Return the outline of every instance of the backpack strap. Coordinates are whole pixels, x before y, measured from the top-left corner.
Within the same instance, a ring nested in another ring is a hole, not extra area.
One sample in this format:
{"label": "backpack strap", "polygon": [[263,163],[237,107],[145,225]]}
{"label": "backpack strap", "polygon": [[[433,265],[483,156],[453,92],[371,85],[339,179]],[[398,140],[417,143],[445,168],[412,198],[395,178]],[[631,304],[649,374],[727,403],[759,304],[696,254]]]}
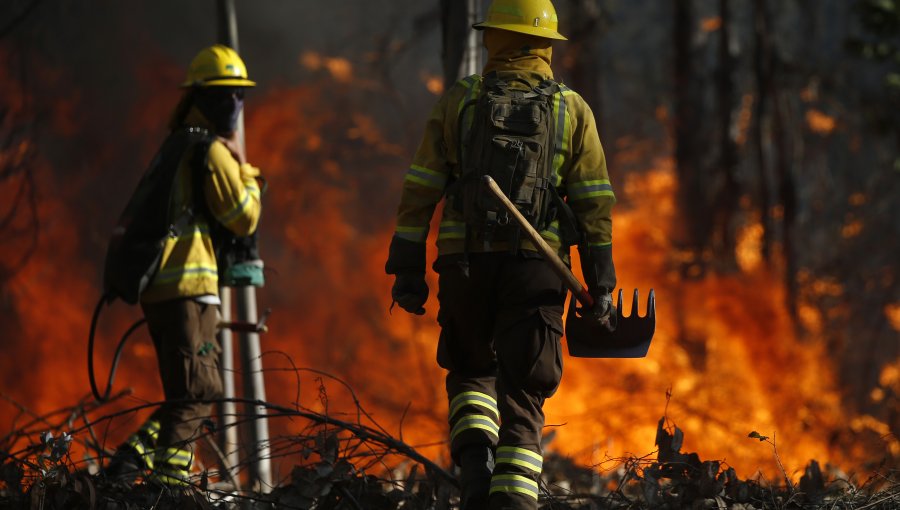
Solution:
{"label": "backpack strap", "polygon": [[555,211],[553,215],[555,218],[548,218],[548,222],[557,219],[559,222],[559,232],[560,240],[564,248],[582,244],[583,236],[574,213],[569,205],[563,200],[556,187],[550,184],[550,195]]}
{"label": "backpack strap", "polygon": [[538,85],[534,87],[534,91],[542,95],[553,96],[561,91],[560,84],[550,79],[546,79],[541,81]]}
{"label": "backpack strap", "polygon": [[[214,138],[206,129],[194,127],[188,127],[179,129],[170,135],[185,138],[182,142],[184,145],[183,151],[193,150],[195,151],[191,156],[190,166],[192,170],[191,180],[192,188],[192,204],[183,210],[174,220],[170,220],[170,234],[176,237],[180,235],[194,220],[202,211],[198,211],[196,206],[197,172],[198,165],[205,166],[209,145]],[[206,150],[202,150],[202,161],[197,162],[198,156],[196,147],[198,142],[193,140],[199,136],[202,142],[206,140]],[[168,200],[172,200],[171,194]]]}
{"label": "backpack strap", "polygon": [[192,138],[190,145],[192,152],[190,156],[190,162],[192,189],[192,203],[190,207],[194,217],[202,217],[206,220],[215,249],[219,246],[226,232],[225,228],[220,225],[213,215],[206,201],[204,192],[206,172],[209,159],[209,149],[217,137],[206,129],[195,127],[186,128],[188,136]]}

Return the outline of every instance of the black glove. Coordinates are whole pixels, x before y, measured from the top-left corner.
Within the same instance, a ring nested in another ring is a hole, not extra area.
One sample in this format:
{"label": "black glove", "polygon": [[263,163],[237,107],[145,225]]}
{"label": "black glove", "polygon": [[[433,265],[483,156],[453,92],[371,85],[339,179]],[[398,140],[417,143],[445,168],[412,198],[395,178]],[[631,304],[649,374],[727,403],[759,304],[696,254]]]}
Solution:
{"label": "black glove", "polygon": [[579,246],[579,252],[582,270],[589,292],[595,303],[590,315],[602,323],[611,331],[615,330],[617,315],[612,306],[611,292],[616,286],[616,278],[611,246],[593,247]]}
{"label": "black glove", "polygon": [[411,241],[394,236],[390,246],[388,259],[385,267],[386,273],[395,275],[395,281],[392,290],[392,308],[395,303],[408,312],[423,316],[425,312],[424,305],[428,298],[429,290],[424,278],[426,253],[425,244]]}
{"label": "black glove", "polygon": [[425,243],[420,243],[411,241],[395,236],[392,239],[389,251],[389,256],[385,266],[386,273],[397,275],[401,273],[425,273],[426,253]]}
{"label": "black glove", "polygon": [[429,289],[422,273],[412,273],[408,272],[395,275],[395,282],[392,288],[392,297],[393,301],[406,311],[418,315],[423,315],[425,312],[424,305],[427,300],[429,293]]}
{"label": "black glove", "polygon": [[595,304],[590,313],[592,318],[603,325],[611,332],[616,329],[617,319],[616,311],[612,306],[612,296],[608,293],[601,293],[597,295],[591,294]]}

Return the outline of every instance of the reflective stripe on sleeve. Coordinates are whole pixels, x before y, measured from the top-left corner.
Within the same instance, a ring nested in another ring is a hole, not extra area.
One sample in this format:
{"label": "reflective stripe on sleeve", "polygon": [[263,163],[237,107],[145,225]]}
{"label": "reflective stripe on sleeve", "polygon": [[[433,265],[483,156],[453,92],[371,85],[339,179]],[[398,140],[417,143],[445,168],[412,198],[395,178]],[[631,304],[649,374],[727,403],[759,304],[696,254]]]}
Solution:
{"label": "reflective stripe on sleeve", "polygon": [[449,419],[451,420],[461,408],[467,405],[472,405],[479,406],[488,410],[493,413],[496,418],[499,419],[499,412],[496,399],[487,394],[473,391],[459,393],[451,400],[450,405]]}
{"label": "reflective stripe on sleeve", "polygon": [[466,415],[459,419],[453,427],[451,431],[451,441],[455,439],[459,434],[467,430],[474,429],[478,429],[486,431],[495,437],[499,437],[499,427],[491,417],[484,415]]}
{"label": "reflective stripe on sleeve", "polygon": [[496,464],[510,464],[526,468],[536,473],[540,474],[542,469],[543,457],[536,453],[526,449],[516,447],[505,446],[497,448]]}
{"label": "reflective stripe on sleeve", "polygon": [[560,241],[559,223],[555,219],[547,228],[540,233],[543,238],[548,239],[554,241]]}
{"label": "reflective stripe on sleeve", "polygon": [[524,476],[511,474],[497,474],[492,477],[489,493],[503,492],[523,494],[531,497],[537,500],[539,495],[537,482]]}
{"label": "reflective stripe on sleeve", "polygon": [[245,209],[251,198],[251,195],[244,189],[242,192],[242,197],[240,201],[224,214],[218,217],[218,220],[223,224],[227,226],[232,224],[238,220]]}
{"label": "reflective stripe on sleeve", "polygon": [[426,241],[428,232],[428,227],[426,226],[421,227],[413,226],[403,226],[397,225],[394,236],[410,241],[422,243]]}
{"label": "reflective stripe on sleeve", "polygon": [[579,200],[604,196],[615,197],[609,179],[602,179],[600,180],[593,180],[569,183],[568,190],[570,200]]}
{"label": "reflective stripe on sleeve", "polygon": [[465,223],[457,221],[443,221],[440,223],[438,239],[465,239]]}
{"label": "reflective stripe on sleeve", "polygon": [[411,165],[406,174],[405,180],[428,187],[440,190],[443,190],[447,180],[447,176],[439,172],[417,165]]}

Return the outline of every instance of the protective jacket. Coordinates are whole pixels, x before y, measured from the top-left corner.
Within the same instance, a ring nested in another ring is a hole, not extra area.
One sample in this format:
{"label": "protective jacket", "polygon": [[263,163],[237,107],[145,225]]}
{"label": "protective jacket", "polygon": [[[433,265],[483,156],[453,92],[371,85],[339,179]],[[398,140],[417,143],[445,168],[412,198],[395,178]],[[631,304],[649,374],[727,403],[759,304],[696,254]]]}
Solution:
{"label": "protective jacket", "polygon": [[[610,248],[612,240],[611,211],[615,198],[609,179],[604,153],[597,132],[596,123],[588,105],[579,94],[562,85],[554,100],[555,140],[552,179],[560,196],[564,198],[576,216],[584,247]],[[460,139],[465,140],[473,115],[472,108],[464,109],[464,105],[478,96],[482,85],[482,75],[473,75],[459,81],[442,96],[429,116],[421,143],[405,176],[401,200],[398,210],[395,237],[418,243],[425,243],[429,230],[429,224],[436,207],[443,197],[448,185],[460,177],[459,152]],[[502,80],[525,79],[533,86],[545,79],[553,79],[550,63],[551,48],[522,48],[514,45],[516,37],[508,37],[508,43],[493,51],[483,73],[496,71]],[[439,256],[465,251],[465,225],[461,212],[448,204],[444,208],[437,238]],[[540,235],[566,257],[569,249],[561,246],[558,218]],[[499,241],[488,247],[492,251],[507,251],[506,243]],[[468,248],[470,252],[485,251],[484,243],[472,242]],[[527,250],[536,249],[524,238],[520,247]]]}
{"label": "protective jacket", "polygon": [[[188,148],[180,160],[170,206],[170,218],[183,218],[185,210],[192,210],[186,226],[181,229],[178,236],[167,239],[159,269],[148,289],[142,295],[142,303],[154,303],[173,299],[206,295],[218,295],[218,271],[208,215],[237,236],[247,236],[255,231],[261,210],[260,189],[256,179],[260,171],[249,163],[239,164],[222,141],[214,140],[208,147],[207,157],[198,159],[199,144]],[[192,108],[185,119],[184,125],[211,129],[211,125],[196,108]],[[202,179],[197,179],[194,172],[195,162],[204,160]],[[194,203],[201,197],[205,200],[209,215],[201,212],[205,209]],[[202,194],[194,192],[194,184],[202,181]]]}

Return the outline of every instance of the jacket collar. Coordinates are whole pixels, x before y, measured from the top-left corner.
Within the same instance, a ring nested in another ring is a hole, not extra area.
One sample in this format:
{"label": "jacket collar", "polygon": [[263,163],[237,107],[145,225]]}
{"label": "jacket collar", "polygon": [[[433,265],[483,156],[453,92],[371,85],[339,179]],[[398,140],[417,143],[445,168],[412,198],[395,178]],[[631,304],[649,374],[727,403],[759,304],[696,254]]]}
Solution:
{"label": "jacket collar", "polygon": [[488,59],[482,74],[487,74],[494,71],[508,71],[532,73],[538,75],[543,79],[553,79],[553,73],[550,65],[552,58],[552,48],[550,39],[529,36],[504,30],[492,29],[486,29],[484,33],[484,44],[488,51]]}

